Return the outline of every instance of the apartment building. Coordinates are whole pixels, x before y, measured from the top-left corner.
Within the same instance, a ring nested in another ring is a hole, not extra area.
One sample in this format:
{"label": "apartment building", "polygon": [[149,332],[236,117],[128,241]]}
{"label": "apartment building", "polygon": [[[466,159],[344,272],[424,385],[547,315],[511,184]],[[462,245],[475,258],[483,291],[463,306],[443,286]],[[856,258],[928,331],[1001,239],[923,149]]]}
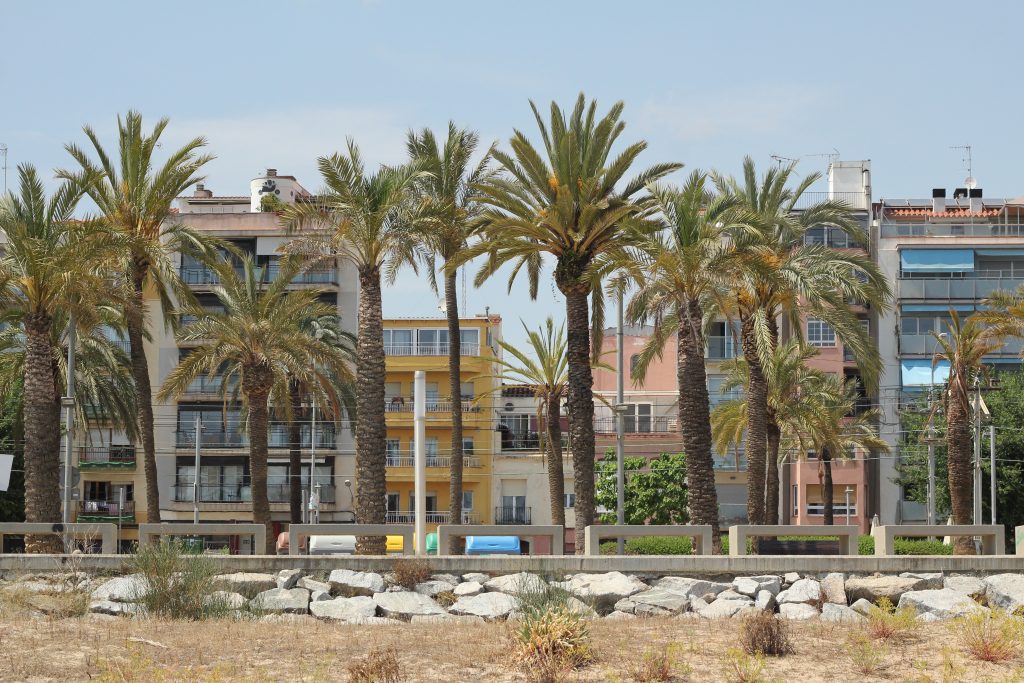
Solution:
{"label": "apartment building", "polygon": [[[880,460],[877,490],[879,517],[883,524],[923,522],[927,517],[924,505],[908,500],[906,492],[896,483],[902,411],[926,402],[930,387],[943,385],[949,374],[948,364],[940,363],[933,369],[931,360],[937,342],[933,334],[946,331],[952,307],[963,317],[982,307],[982,301],[997,290],[1013,290],[1024,283],[1024,199],[988,199],[970,178],[965,186],[948,193],[946,188],[933,189],[931,198],[883,199],[874,205],[872,240],[877,261],[894,286],[896,308],[879,319],[879,345],[883,360],[881,404],[884,413],[882,434],[894,449],[891,457]],[[1021,341],[1010,339],[1002,349],[984,360],[996,370],[1016,370],[1020,365]]]}
{"label": "apartment building", "polygon": [[[415,511],[413,455],[414,421],[414,373],[418,370],[426,371],[426,512],[429,531],[444,523],[450,523],[449,469],[451,460],[452,408],[448,366],[449,344],[447,318],[392,318],[384,320],[384,346],[386,358],[385,410],[387,430],[387,522],[413,524]],[[460,319],[460,370],[463,430],[463,523],[491,523],[499,513],[493,510],[491,489],[492,457],[498,438],[494,416],[494,404],[500,397],[500,368],[495,360],[500,352],[501,317],[488,313]]]}

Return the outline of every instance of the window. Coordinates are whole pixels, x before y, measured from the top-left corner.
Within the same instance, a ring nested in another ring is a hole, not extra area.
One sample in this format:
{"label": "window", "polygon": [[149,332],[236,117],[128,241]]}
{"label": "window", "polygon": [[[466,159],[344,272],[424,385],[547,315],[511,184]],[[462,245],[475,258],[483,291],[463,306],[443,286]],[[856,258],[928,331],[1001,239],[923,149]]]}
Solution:
{"label": "window", "polygon": [[793,516],[799,516],[799,495],[798,493],[799,489],[798,485],[792,485],[792,512]]}
{"label": "window", "polygon": [[435,467],[439,465],[438,460],[438,440],[436,437],[426,438],[425,445],[425,450],[426,466],[431,467]]}
{"label": "window", "polygon": [[440,355],[447,354],[448,350],[448,333],[447,329],[419,329],[417,332],[417,351],[419,355]]}
{"label": "window", "polygon": [[463,491],[462,508],[464,512],[473,510],[474,496],[474,491]]}
{"label": "window", "polygon": [[625,422],[624,428],[627,433],[648,433],[652,431],[652,404],[627,404],[627,410],[624,412]]}
{"label": "window", "polygon": [[636,372],[636,368],[638,364],[639,360],[639,354],[633,354],[630,358],[630,377],[634,376]]}
{"label": "window", "polygon": [[[425,510],[427,514],[437,512],[437,497],[436,493],[427,493],[425,501]],[[415,493],[409,493],[410,510],[414,512],[416,508],[415,503]]]}
{"label": "window", "polygon": [[385,353],[389,355],[412,355],[413,351],[413,330],[409,329],[387,329],[383,330]]}
{"label": "window", "polygon": [[[201,465],[199,478],[200,500],[211,502],[243,502],[251,500],[251,491],[249,483],[248,460],[241,458],[207,458]],[[193,490],[195,479],[194,461],[187,458],[180,458],[176,467],[175,500],[182,501],[194,501]]]}
{"label": "window", "polygon": [[574,508],[575,502],[575,493],[565,493],[564,496],[564,509],[570,509]]}
{"label": "window", "polygon": [[475,386],[473,382],[462,382],[460,385],[460,391],[461,397],[463,401],[472,400],[475,396]]}
{"label": "window", "polygon": [[189,447],[195,445],[195,421],[198,416],[202,425],[201,442],[203,448],[241,447],[248,443],[247,436],[241,426],[240,409],[231,407],[225,412],[222,404],[196,404],[192,405],[178,404],[178,447]]}
{"label": "window", "polygon": [[394,512],[398,512],[400,507],[400,493],[387,493],[387,512],[391,513]]}
{"label": "window", "polygon": [[807,322],[807,340],[810,345],[818,347],[834,347],[836,344],[835,332],[829,324],[817,318],[809,318]]}
{"label": "window", "polygon": [[401,453],[401,443],[399,439],[386,439],[386,452],[387,466],[399,466]]}
{"label": "window", "polygon": [[480,339],[480,330],[477,328],[471,328],[469,329],[460,329],[460,334],[461,344],[460,351],[461,355],[476,355],[479,353]]}
{"label": "window", "polygon": [[462,447],[464,456],[472,456],[474,453],[474,438],[468,437],[463,439]]}

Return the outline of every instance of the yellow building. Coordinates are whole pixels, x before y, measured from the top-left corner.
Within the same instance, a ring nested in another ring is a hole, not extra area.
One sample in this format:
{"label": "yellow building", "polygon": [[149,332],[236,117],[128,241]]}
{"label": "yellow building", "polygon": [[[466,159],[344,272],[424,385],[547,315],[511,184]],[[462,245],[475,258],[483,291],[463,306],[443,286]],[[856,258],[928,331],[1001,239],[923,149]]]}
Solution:
{"label": "yellow building", "polygon": [[[426,371],[426,399],[427,521],[432,530],[439,523],[449,523],[449,474],[451,447],[452,419],[448,370],[448,335],[446,319],[442,318],[384,319],[384,345],[386,357],[387,491],[387,521],[393,523],[413,523],[414,496],[413,449],[414,428],[413,397],[414,372]],[[501,330],[501,316],[486,315],[461,319],[461,370],[464,468],[463,481],[463,523],[490,523],[493,518],[490,491],[490,481],[496,434],[494,426],[494,404],[501,396],[492,392],[499,384],[500,369],[494,359]]]}

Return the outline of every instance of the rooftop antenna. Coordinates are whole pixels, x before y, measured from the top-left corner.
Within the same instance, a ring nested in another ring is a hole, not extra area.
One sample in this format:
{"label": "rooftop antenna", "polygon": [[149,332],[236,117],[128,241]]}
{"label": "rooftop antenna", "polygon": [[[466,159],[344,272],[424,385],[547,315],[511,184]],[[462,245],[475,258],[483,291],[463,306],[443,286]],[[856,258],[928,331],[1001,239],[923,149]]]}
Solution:
{"label": "rooftop antenna", "polygon": [[959,150],[963,153],[962,160],[966,165],[967,171],[967,177],[964,182],[966,187],[969,189],[973,189],[977,187],[977,182],[973,175],[972,162],[972,147],[969,143],[964,145],[950,146],[950,149]]}
{"label": "rooftop antenna", "polygon": [[833,147],[831,152],[827,153],[809,154],[803,156],[810,157],[814,157],[827,158],[830,165],[839,159],[841,155],[838,149]]}
{"label": "rooftop antenna", "polygon": [[794,163],[798,162],[800,160],[797,158],[791,158],[778,155],[774,154],[770,154],[770,158],[775,161],[780,169],[784,161]]}
{"label": "rooftop antenna", "polygon": [[7,166],[8,148],[6,144],[0,142],[0,155],[2,155],[3,185],[3,191],[5,195],[7,191]]}

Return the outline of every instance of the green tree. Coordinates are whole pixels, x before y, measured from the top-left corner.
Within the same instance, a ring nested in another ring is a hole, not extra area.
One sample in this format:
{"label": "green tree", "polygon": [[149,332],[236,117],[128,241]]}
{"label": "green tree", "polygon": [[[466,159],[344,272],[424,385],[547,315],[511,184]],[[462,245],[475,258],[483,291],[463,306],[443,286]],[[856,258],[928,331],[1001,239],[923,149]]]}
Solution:
{"label": "green tree", "polygon": [[[628,457],[623,460],[626,473],[624,518],[627,525],[652,524],[656,525],[683,524],[688,523],[688,488],[686,482],[687,466],[685,454],[662,453],[657,457],[649,460],[643,457]],[[613,450],[609,449],[602,460],[597,463],[597,504],[608,511],[602,515],[601,522],[609,524],[615,523],[617,516],[616,458]]]}
{"label": "green tree", "polygon": [[267,526],[266,554],[274,554],[275,540],[272,532],[267,484],[267,465],[270,401],[286,410],[289,405],[289,378],[297,378],[327,396],[322,405],[339,405],[332,376],[348,376],[347,358],[337,347],[309,332],[308,321],[336,316],[335,308],[319,301],[319,290],[291,290],[287,289],[299,269],[295,263],[286,261],[275,278],[263,287],[261,275],[248,257],[242,257],[242,274],[236,273],[233,264],[226,262],[216,266],[221,285],[213,290],[224,312],[212,312],[197,304],[183,307],[179,313],[195,316],[195,321],[183,327],[178,334],[178,342],[202,342],[169,373],[158,395],[162,399],[180,397],[192,382],[203,375],[223,377],[223,386],[238,385],[247,411],[246,423],[249,439],[250,479],[254,522]]}
{"label": "green tree", "polygon": [[679,168],[680,164],[658,164],[625,179],[647,143],[635,142],[614,156],[613,149],[626,124],[620,119],[624,104],[618,102],[598,120],[596,103],[579,94],[572,112],[565,112],[553,101],[547,124],[534,103],[530,103],[543,143],[543,150],[536,149],[523,132],[515,131],[510,141],[511,152],[493,152],[503,174],[481,184],[479,189],[488,208],[482,217],[483,239],[462,254],[459,263],[486,253],[486,258],[476,278],[477,285],[496,273],[504,264],[513,264],[509,285],[524,268],[528,277],[530,297],[535,299],[545,256],[554,260],[554,282],[566,299],[568,371],[568,408],[574,472],[577,553],[584,552],[584,530],[594,519],[594,467],[595,459],[593,381],[591,365],[599,353],[603,314],[602,280],[616,264],[624,261],[627,248],[655,226],[645,221],[654,210],[653,199],[644,188]]}
{"label": "green tree", "polygon": [[23,394],[20,379],[15,386],[4,386],[3,399],[0,403],[0,453],[14,454],[14,461],[8,490],[0,493],[0,522],[20,522],[25,520],[24,497],[25,493],[24,482],[23,436],[21,419]]}
{"label": "green tree", "polygon": [[144,341],[148,334],[146,292],[155,292],[159,298],[165,322],[176,327],[177,321],[169,315],[175,304],[195,301],[191,291],[181,280],[175,265],[175,253],[184,253],[212,261],[215,257],[213,242],[177,223],[172,208],[173,201],[189,187],[203,179],[199,172],[214,156],[199,153],[207,142],[198,136],[170,153],[162,165],[157,165],[154,156],[169,120],[160,118],[149,135],[144,131],[141,113],[130,110],[124,118],[118,117],[118,155],[114,159],[106,152],[95,131],[88,125],[83,130],[91,144],[96,160],[85,150],[71,143],[64,147],[80,166],[80,172],[59,171],[58,176],[69,180],[85,190],[97,206],[105,223],[122,234],[123,274],[133,294],[124,307],[138,410],[139,431],[143,447],[147,513],[149,522],[159,522],[161,513],[155,452],[152,392]]}
{"label": "green tree", "polygon": [[[291,229],[304,232],[292,247],[293,251],[314,257],[347,259],[356,268],[359,278],[356,377],[356,518],[359,523],[384,523],[386,518],[385,383],[381,285],[383,276],[391,283],[403,265],[416,265],[418,241],[415,229],[417,207],[412,206],[414,184],[423,174],[416,164],[397,167],[382,167],[375,173],[367,174],[356,143],[349,139],[347,153],[318,158],[318,165],[327,189],[317,201],[291,205],[282,216]],[[383,555],[386,549],[385,537],[359,537],[357,541],[357,553]]]}
{"label": "green tree", "polygon": [[[449,123],[447,138],[441,147],[430,128],[408,134],[407,147],[410,159],[426,172],[416,182],[419,198],[427,203],[419,231],[419,238],[427,249],[429,278],[433,289],[437,292],[436,273],[438,264],[443,268],[445,307],[448,331],[449,386],[452,424],[451,439],[449,515],[454,524],[462,519],[463,481],[463,425],[461,383],[461,356],[462,352],[457,290],[457,269],[449,267],[466,248],[476,229],[476,221],[482,209],[475,186],[489,177],[490,150],[477,162],[472,161],[478,146],[478,136],[472,131],[457,128],[454,123]],[[463,539],[453,537],[447,552],[454,555],[462,553]]]}

